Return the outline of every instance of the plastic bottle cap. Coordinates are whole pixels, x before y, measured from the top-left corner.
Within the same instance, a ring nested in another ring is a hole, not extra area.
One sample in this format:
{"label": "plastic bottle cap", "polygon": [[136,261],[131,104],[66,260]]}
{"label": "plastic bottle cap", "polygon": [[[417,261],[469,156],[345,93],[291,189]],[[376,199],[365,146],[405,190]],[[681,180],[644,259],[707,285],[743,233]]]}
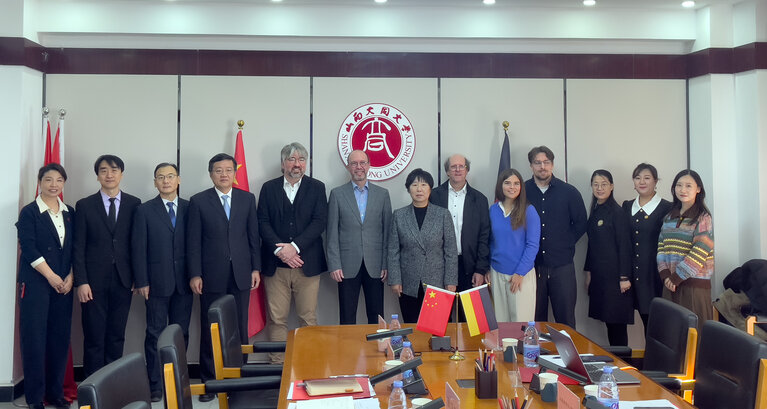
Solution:
{"label": "plastic bottle cap", "polygon": [[393,319],[398,319],[398,314],[392,314],[391,317]]}
{"label": "plastic bottle cap", "polygon": [[611,366],[607,366],[607,365],[603,367],[603,372],[609,374],[611,374],[613,371],[613,367]]}
{"label": "plastic bottle cap", "polygon": [[535,322],[533,321],[528,321],[528,326],[533,327],[535,326]]}
{"label": "plastic bottle cap", "polygon": [[393,387],[396,388],[402,388],[403,384],[403,382],[398,380],[393,382]]}
{"label": "plastic bottle cap", "polygon": [[412,345],[410,341],[406,341],[404,342],[403,343],[403,347],[411,347],[411,345]]}
{"label": "plastic bottle cap", "polygon": [[404,376],[406,377],[413,376],[413,374],[412,370],[407,370],[404,372]]}

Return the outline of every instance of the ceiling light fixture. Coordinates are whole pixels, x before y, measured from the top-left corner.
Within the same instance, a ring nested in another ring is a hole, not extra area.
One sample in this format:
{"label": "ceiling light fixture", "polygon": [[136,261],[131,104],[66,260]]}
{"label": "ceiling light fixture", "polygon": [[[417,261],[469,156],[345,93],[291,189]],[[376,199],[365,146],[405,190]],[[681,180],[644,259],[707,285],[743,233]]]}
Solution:
{"label": "ceiling light fixture", "polygon": [[387,2],[387,0],[373,0],[376,2],[374,3],[382,4]]}
{"label": "ceiling light fixture", "polygon": [[586,6],[595,6],[596,2],[596,0],[583,0],[583,5]]}
{"label": "ceiling light fixture", "polygon": [[495,0],[483,0],[483,4],[488,5],[493,5],[495,4]]}
{"label": "ceiling light fixture", "polygon": [[695,1],[691,0],[686,0],[681,3],[682,7],[689,8],[693,8],[695,5]]}

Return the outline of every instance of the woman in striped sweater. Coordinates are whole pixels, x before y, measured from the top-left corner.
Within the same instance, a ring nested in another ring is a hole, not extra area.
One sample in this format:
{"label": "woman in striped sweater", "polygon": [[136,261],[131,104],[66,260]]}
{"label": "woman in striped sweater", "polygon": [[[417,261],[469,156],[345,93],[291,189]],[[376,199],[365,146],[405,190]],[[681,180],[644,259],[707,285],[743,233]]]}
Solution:
{"label": "woman in striped sweater", "polygon": [[700,176],[694,170],[683,170],[677,174],[672,185],[673,203],[670,212],[664,219],[659,239],[657,261],[660,277],[664,284],[663,297],[668,299],[689,309],[697,314],[699,325],[712,318],[711,295],[711,281],[714,271],[714,241],[712,217],[704,202],[705,192]]}

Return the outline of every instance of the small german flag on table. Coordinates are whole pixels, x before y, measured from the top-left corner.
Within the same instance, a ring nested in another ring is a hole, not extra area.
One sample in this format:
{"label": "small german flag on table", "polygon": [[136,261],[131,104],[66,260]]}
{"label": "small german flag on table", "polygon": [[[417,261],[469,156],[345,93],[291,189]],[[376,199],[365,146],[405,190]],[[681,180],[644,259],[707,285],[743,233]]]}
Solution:
{"label": "small german flag on table", "polygon": [[458,293],[460,299],[464,310],[469,330],[471,336],[479,335],[498,328],[493,306],[489,291],[487,284]]}

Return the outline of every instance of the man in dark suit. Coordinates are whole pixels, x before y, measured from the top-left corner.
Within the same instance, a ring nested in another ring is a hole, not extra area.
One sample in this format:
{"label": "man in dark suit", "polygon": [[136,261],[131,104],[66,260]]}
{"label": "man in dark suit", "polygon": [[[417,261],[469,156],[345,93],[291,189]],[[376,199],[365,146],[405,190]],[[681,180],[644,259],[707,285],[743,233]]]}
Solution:
{"label": "man in dark suit", "polygon": [[[242,343],[247,343],[247,328],[249,297],[249,290],[258,286],[260,282],[261,259],[259,252],[259,234],[255,195],[232,187],[237,163],[231,155],[220,153],[210,159],[208,167],[209,174],[214,186],[191,197],[187,227],[187,265],[191,290],[200,296],[201,341],[200,346],[200,378],[205,381],[215,378],[213,363],[208,310],[213,301],[227,294],[233,294],[237,305],[239,329]],[[203,394],[199,399],[203,402],[213,400],[214,394]]]}
{"label": "man in dark suit", "polygon": [[[281,151],[282,176],[265,182],[260,192],[258,214],[262,243],[263,272],[265,277],[269,323],[269,338],[273,341],[285,341],[287,337],[287,319],[290,311],[291,299],[295,299],[296,310],[301,326],[316,325],[316,310],[320,278],[319,274],[327,270],[321,235],[326,228],[327,214],[327,203],[324,183],[305,175],[308,152],[301,144],[294,142],[283,147]],[[270,354],[271,362],[282,362],[283,354]]]}
{"label": "man in dark suit", "polygon": [[[489,270],[489,240],[490,230],[489,207],[487,197],[470,186],[466,179],[470,169],[470,161],[462,155],[456,154],[448,158],[444,163],[444,169],[448,177],[448,181],[434,189],[430,198],[431,203],[448,209],[452,217],[456,238],[458,254],[458,286],[457,291],[462,291],[484,284],[484,276]],[[465,321],[463,309],[460,309],[460,320]]]}
{"label": "man in dark suit", "polygon": [[75,220],[75,232],[73,250],[74,283],[77,288],[77,296],[82,305],[82,323],[84,335],[84,351],[83,364],[86,377],[98,369],[122,356],[125,336],[125,329],[130,308],[133,279],[130,260],[130,243],[131,229],[134,212],[141,202],[138,198],[121,191],[119,187],[125,164],[119,157],[112,155],[102,155],[95,162],[94,171],[101,186],[100,191],[77,202],[76,207],[78,216]]}
{"label": "man in dark suit", "polygon": [[154,183],[160,194],[155,198],[139,206],[135,213],[132,234],[132,258],[135,283],[135,290],[146,299],[146,331],[144,347],[152,401],[157,402],[162,399],[162,387],[160,367],[157,355],[157,339],[164,328],[169,324],[180,324],[187,344],[193,298],[188,286],[185,256],[185,235],[189,201],[177,197],[177,191],[180,180],[177,165],[169,163],[160,163],[154,170]]}
{"label": "man in dark suit", "polygon": [[331,277],[338,282],[339,308],[340,324],[356,324],[356,318],[360,287],[364,290],[368,324],[377,324],[379,315],[383,315],[383,284],[387,276],[387,259],[388,239],[392,213],[389,192],[384,188],[369,183],[367,174],[370,168],[369,158],[364,151],[354,150],[348,155],[347,168],[353,180],[333,189],[330,194],[328,206],[327,247],[327,259]]}

